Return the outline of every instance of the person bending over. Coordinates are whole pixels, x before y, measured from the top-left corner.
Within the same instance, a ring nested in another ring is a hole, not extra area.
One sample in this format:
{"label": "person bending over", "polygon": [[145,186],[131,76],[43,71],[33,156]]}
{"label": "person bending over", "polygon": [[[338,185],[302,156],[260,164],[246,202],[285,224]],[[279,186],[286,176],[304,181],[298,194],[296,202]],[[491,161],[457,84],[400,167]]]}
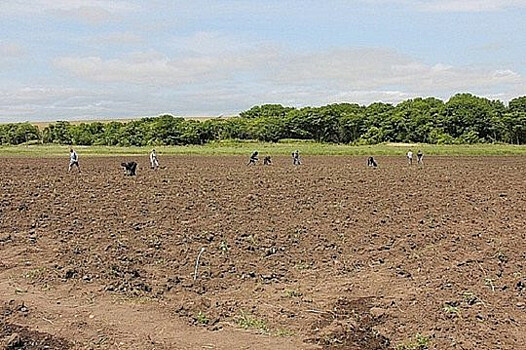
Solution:
{"label": "person bending over", "polygon": [[251,155],[248,163],[246,164],[249,165],[255,165],[258,160],[258,151],[254,151]]}

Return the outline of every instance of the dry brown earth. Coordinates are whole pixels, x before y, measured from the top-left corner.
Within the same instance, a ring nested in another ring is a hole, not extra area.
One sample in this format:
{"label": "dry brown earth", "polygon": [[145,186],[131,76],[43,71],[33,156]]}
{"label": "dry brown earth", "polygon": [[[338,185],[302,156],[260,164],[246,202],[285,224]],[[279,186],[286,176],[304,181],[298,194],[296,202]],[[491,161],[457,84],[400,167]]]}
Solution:
{"label": "dry brown earth", "polygon": [[[429,338],[429,349],[522,349],[526,343],[526,157],[428,157],[425,168],[408,167],[402,158],[379,157],[380,169],[367,169],[364,157],[306,157],[302,166],[294,168],[287,158],[276,158],[273,167],[245,167],[245,157],[178,156],[161,158],[164,168],[156,172],[147,168],[147,158],[81,158],[82,174],[66,173],[67,159],[0,158],[0,348],[53,349],[391,349],[420,333]],[[125,160],[137,160],[140,165],[137,178],[124,177],[119,164]],[[205,248],[195,282],[194,265],[201,247]]]}

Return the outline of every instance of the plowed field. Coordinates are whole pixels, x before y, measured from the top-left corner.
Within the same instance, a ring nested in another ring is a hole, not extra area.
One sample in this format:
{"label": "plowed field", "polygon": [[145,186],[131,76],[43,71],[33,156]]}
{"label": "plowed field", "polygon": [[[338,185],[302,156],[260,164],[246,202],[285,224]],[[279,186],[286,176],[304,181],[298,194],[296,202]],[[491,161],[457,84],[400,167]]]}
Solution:
{"label": "plowed field", "polygon": [[[289,158],[275,157],[273,166],[246,166],[246,157],[188,156],[161,157],[162,170],[149,170],[146,157],[88,158],[81,156],[82,173],[67,173],[67,158],[0,158],[0,348],[55,349],[376,349],[412,349],[418,333],[429,349],[523,349],[526,341],[526,157],[427,157],[425,167],[408,166],[403,158],[379,157],[379,169],[366,168],[364,157],[305,157],[301,166],[293,167]],[[134,160],[139,163],[137,177],[125,177],[119,163]]]}

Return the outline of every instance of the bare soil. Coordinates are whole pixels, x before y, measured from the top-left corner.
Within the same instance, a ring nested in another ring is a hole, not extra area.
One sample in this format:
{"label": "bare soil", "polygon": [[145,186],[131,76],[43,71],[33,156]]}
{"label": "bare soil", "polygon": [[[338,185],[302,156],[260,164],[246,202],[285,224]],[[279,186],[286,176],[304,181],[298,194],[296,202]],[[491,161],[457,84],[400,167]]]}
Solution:
{"label": "bare soil", "polygon": [[[247,166],[243,157],[174,156],[161,158],[162,170],[149,170],[146,157],[81,158],[82,173],[67,173],[67,154],[65,159],[0,158],[0,349],[239,349],[390,349],[413,342],[417,333],[429,338],[428,349],[522,349],[526,343],[526,157],[428,157],[424,168],[408,167],[403,158],[379,157],[379,169],[366,168],[365,157],[305,157],[303,166],[293,167],[289,158],[275,157],[273,166]],[[133,160],[139,162],[138,177],[125,177],[119,163]],[[203,247],[196,275],[196,258]]]}

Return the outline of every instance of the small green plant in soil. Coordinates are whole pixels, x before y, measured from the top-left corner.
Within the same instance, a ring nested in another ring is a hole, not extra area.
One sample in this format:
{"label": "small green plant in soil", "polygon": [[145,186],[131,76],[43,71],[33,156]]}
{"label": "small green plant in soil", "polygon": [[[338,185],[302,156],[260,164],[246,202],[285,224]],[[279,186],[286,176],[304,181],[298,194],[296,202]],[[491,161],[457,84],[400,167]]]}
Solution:
{"label": "small green plant in soil", "polygon": [[227,255],[229,250],[229,247],[226,241],[224,240],[222,240],[219,245],[219,249],[223,255]]}
{"label": "small green plant in soil", "polygon": [[285,296],[291,298],[296,297],[300,297],[304,294],[300,292],[299,291],[286,289],[284,292]]}
{"label": "small green plant in soil", "polygon": [[283,329],[278,329],[275,334],[275,336],[282,337],[286,337],[293,336],[295,335],[294,331],[288,330],[289,329],[285,329],[281,328]]}
{"label": "small green plant in soil", "polygon": [[241,327],[245,329],[253,329],[257,330],[262,333],[268,333],[269,330],[267,325],[265,321],[261,319],[259,319],[248,313],[246,313],[242,311],[240,316],[239,316],[237,320],[237,324]]}
{"label": "small green plant in soil", "polygon": [[426,350],[429,348],[429,344],[430,342],[429,338],[418,333],[418,334],[415,335],[414,340],[411,341],[407,343],[398,345],[395,350]]}
{"label": "small green plant in soil", "polygon": [[204,313],[201,311],[199,311],[196,316],[195,319],[198,324],[203,325],[207,325],[209,322],[209,320],[205,313]]}

